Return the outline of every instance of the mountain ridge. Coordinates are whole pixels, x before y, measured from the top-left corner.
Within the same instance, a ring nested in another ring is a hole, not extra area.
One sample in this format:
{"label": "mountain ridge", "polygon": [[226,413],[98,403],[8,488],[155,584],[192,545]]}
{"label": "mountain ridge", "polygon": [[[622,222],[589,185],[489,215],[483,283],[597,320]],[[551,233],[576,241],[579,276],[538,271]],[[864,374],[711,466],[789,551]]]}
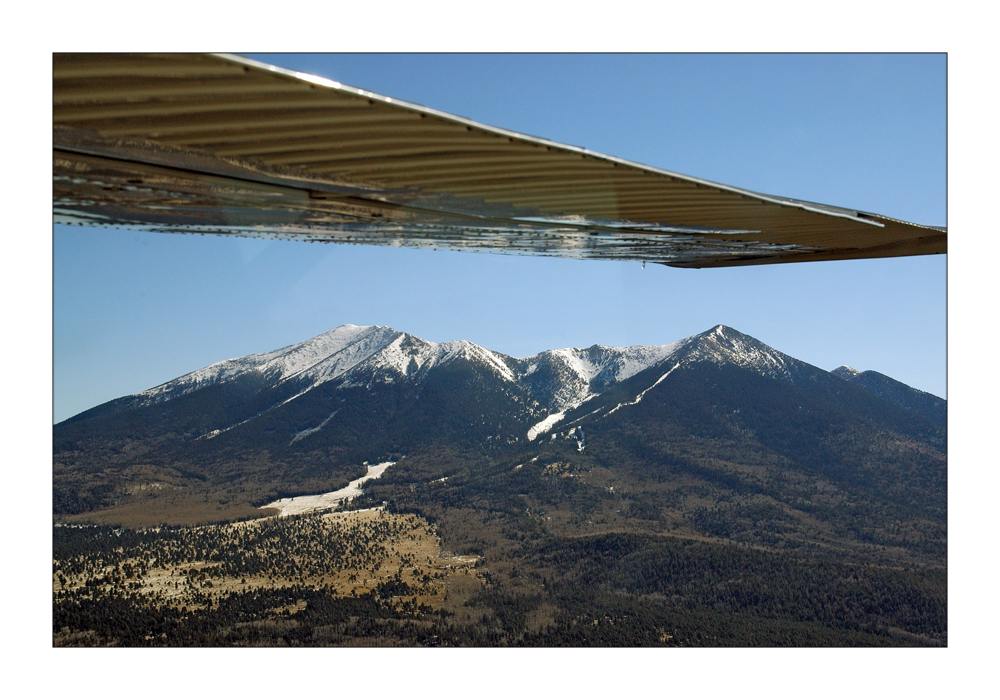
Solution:
{"label": "mountain ridge", "polygon": [[[202,437],[212,437],[288,403],[331,381],[341,388],[364,387],[369,389],[375,384],[422,381],[430,370],[461,360],[479,364],[492,375],[523,390],[537,409],[537,420],[527,432],[529,442],[561,421],[561,417],[649,369],[666,363],[670,358],[685,355],[684,362],[709,362],[739,366],[790,384],[823,372],[721,323],[704,332],[663,345],[618,347],[595,344],[585,348],[549,349],[524,358],[515,358],[464,340],[433,342],[384,326],[360,326],[344,324],[307,340],[278,349],[217,362],[141,392],[110,401],[63,421],[68,424],[93,415],[117,413],[166,403],[212,386],[246,384],[253,393],[271,392],[274,400],[226,426],[216,426]],[[845,366],[828,373],[862,388],[891,403],[943,425],[944,401],[877,373],[856,371]]]}
{"label": "mountain ridge", "polygon": [[947,425],[947,401],[933,394],[909,386],[888,376],[872,370],[860,371],[845,365],[830,371],[832,374],[861,387],[887,401],[926,418],[940,425]]}

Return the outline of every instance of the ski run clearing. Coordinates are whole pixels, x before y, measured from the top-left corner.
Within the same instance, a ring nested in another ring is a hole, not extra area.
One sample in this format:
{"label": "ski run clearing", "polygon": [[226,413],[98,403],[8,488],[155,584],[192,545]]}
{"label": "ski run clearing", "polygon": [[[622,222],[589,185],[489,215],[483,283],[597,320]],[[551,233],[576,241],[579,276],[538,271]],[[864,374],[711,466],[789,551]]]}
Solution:
{"label": "ski run clearing", "polygon": [[348,486],[339,490],[322,494],[285,498],[266,504],[261,508],[273,508],[279,510],[278,516],[298,515],[332,509],[345,500],[350,500],[362,494],[361,485],[370,480],[381,477],[387,468],[395,464],[395,462],[385,462],[375,465],[368,465],[366,475],[350,482]]}
{"label": "ski run clearing", "polygon": [[540,422],[530,428],[527,434],[528,440],[531,441],[535,440],[539,435],[547,432],[557,423],[565,417],[565,412],[560,412],[555,414],[550,415]]}
{"label": "ski run clearing", "polygon": [[604,417],[606,417],[612,414],[624,406],[628,406],[637,404],[641,401],[645,394],[654,388],[667,378],[673,371],[680,367],[680,363],[677,363],[663,375],[652,385],[638,394],[634,400],[629,402],[620,403],[612,409],[606,413]]}

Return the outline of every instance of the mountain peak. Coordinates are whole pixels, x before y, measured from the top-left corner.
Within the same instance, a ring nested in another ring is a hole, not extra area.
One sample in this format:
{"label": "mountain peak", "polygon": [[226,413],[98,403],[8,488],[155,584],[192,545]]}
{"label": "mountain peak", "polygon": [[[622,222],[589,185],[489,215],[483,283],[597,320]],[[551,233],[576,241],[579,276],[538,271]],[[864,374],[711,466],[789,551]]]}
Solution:
{"label": "mountain peak", "polygon": [[858,370],[846,365],[844,365],[830,371],[832,374],[841,378],[849,380],[854,377],[856,377],[862,373]]}
{"label": "mountain peak", "polygon": [[689,349],[687,358],[694,361],[709,361],[718,364],[732,364],[757,371],[762,374],[780,379],[791,380],[791,363],[795,360],[760,341],[733,328],[720,324],[705,332],[680,342],[685,344]]}

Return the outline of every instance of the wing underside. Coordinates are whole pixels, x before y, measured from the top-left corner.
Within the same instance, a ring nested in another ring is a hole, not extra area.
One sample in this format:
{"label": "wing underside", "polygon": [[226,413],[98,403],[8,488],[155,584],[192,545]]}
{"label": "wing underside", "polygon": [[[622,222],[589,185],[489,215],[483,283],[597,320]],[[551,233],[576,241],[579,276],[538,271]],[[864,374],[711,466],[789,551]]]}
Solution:
{"label": "wing underside", "polygon": [[286,238],[311,241],[412,246],[591,259],[644,260],[683,268],[946,253],[946,231],[871,214],[750,192],[491,127],[326,80],[231,56],[207,55],[57,54],[54,58],[53,206],[55,222],[161,231]]}

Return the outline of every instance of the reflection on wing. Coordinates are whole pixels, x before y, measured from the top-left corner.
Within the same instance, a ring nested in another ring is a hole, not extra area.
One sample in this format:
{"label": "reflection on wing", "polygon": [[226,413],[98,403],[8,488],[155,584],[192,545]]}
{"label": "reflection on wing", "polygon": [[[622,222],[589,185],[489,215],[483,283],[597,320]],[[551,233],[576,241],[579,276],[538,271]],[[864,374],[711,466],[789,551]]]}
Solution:
{"label": "reflection on wing", "polygon": [[227,55],[55,55],[54,60],[54,210],[55,222],[350,243],[402,245],[595,259],[642,260],[685,268],[945,253],[945,230],[907,223],[877,215],[754,193],[487,126],[322,79]]}

